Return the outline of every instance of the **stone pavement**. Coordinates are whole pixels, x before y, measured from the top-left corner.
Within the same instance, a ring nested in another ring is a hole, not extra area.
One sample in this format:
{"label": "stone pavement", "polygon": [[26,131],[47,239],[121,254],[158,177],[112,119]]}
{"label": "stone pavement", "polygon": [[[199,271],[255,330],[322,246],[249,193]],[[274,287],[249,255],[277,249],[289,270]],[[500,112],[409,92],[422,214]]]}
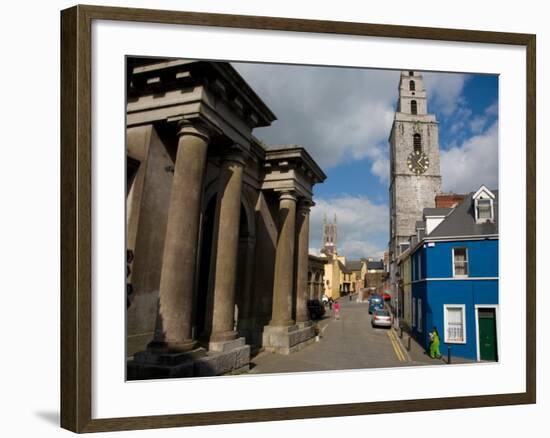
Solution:
{"label": "stone pavement", "polygon": [[252,359],[250,374],[334,370],[395,367],[435,364],[442,361],[435,361],[413,349],[408,353],[396,333],[393,329],[371,327],[371,316],[368,312],[368,304],[351,301],[346,297],[339,300],[341,307],[341,319],[335,319],[333,312],[327,309],[326,317],[317,323],[321,333],[319,341],[295,353],[288,355],[283,355],[261,352]]}

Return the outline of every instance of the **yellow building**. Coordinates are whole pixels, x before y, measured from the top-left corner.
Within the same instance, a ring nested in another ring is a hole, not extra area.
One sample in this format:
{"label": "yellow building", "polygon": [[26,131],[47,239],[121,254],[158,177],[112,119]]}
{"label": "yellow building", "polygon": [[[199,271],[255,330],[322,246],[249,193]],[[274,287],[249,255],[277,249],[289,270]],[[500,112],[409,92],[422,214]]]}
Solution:
{"label": "yellow building", "polygon": [[347,261],[345,256],[340,256],[334,253],[327,256],[327,262],[325,265],[325,295],[335,300],[342,296],[356,293],[364,287],[364,270],[365,272],[364,262],[360,260],[351,260]]}

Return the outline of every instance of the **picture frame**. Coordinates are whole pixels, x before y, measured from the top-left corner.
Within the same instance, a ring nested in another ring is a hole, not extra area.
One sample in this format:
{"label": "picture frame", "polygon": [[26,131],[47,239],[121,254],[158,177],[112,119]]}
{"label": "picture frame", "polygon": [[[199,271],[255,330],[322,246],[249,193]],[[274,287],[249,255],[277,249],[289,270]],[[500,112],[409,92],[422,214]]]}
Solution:
{"label": "picture frame", "polygon": [[[310,20],[268,17],[89,6],[79,5],[61,12],[61,427],[76,432],[91,432],[299,419],[494,406],[529,404],[536,402],[536,147],[536,35],[525,34]],[[371,37],[522,46],[526,52],[525,76],[526,136],[526,236],[525,296],[527,317],[525,323],[525,392],[515,393],[348,403],[161,415],[146,415],[106,418],[92,418],[93,346],[92,316],[93,312],[92,279],[92,202],[93,198],[92,175],[94,171],[92,155],[93,118],[92,107],[92,23],[98,20],[261,30],[333,35],[352,35],[358,37]]]}

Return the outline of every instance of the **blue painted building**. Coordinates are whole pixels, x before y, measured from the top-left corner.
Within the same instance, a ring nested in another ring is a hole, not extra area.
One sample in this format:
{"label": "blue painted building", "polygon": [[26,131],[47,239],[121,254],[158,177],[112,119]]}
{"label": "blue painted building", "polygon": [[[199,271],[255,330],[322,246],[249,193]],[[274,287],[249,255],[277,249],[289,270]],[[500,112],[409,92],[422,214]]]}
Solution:
{"label": "blue painted building", "polygon": [[489,190],[483,186],[475,193],[471,193],[454,209],[430,208],[424,210],[424,220],[416,224],[417,235],[411,238],[410,257],[411,297],[408,301],[412,335],[425,347],[429,348],[429,334],[436,326],[441,340],[440,352],[445,355],[449,345],[453,356],[474,360],[498,361],[498,319],[499,315],[498,272],[498,192]]}

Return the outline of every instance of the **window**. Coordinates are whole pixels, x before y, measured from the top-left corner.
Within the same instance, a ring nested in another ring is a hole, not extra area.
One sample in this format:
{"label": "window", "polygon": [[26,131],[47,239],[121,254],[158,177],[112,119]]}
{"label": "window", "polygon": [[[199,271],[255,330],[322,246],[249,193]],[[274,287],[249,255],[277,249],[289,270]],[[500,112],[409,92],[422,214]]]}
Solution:
{"label": "window", "polygon": [[401,243],[400,242],[399,247],[400,254],[404,253],[409,247],[409,243]]}
{"label": "window", "polygon": [[411,103],[411,114],[416,115],[417,113],[417,104],[416,100],[412,100]]}
{"label": "window", "polygon": [[468,277],[468,265],[467,248],[453,248],[453,277]]}
{"label": "window", "polygon": [[491,199],[476,199],[476,222],[484,222],[493,220],[492,208],[492,204]]}
{"label": "window", "polygon": [[465,318],[465,309],[464,305],[445,305],[444,308],[445,316],[444,314],[445,326],[445,342],[452,343],[466,343]]}
{"label": "window", "polygon": [[417,308],[418,319],[418,323],[417,328],[418,332],[422,332],[423,319],[422,318],[422,301],[419,297],[417,302],[418,310]]}
{"label": "window", "polygon": [[409,83],[410,92],[411,91],[415,91],[415,81],[413,80],[412,79]]}
{"label": "window", "polygon": [[415,327],[416,327],[416,298],[413,298],[412,303],[412,326]]}
{"label": "window", "polygon": [[413,135],[413,146],[415,154],[416,152],[420,153],[422,150],[422,144],[421,135],[417,133]]}
{"label": "window", "polygon": [[413,71],[409,71],[409,76],[414,76],[414,72]]}
{"label": "window", "polygon": [[421,266],[421,254],[419,253],[417,257],[418,257],[417,267],[418,271],[417,274],[417,278],[418,280],[422,279]]}

